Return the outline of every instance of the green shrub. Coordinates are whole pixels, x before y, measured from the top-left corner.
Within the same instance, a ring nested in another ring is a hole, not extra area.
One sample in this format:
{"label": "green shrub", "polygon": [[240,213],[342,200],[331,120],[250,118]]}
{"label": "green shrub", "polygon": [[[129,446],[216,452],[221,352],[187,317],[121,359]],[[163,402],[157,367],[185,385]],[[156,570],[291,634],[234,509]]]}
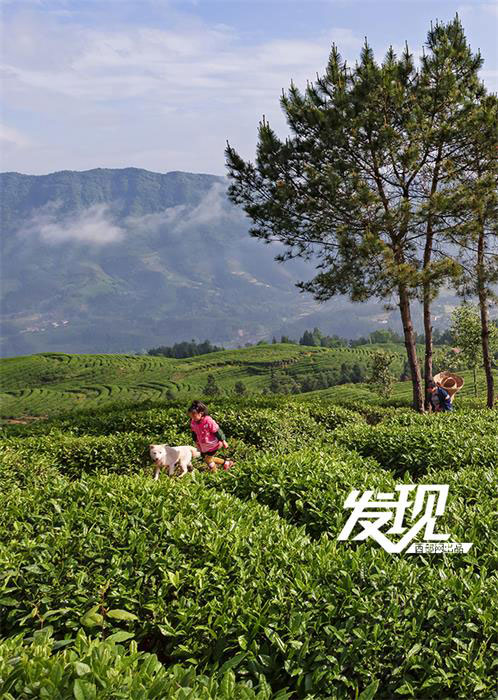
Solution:
{"label": "green shrub", "polygon": [[320,424],[325,426],[329,430],[335,430],[336,428],[358,423],[364,423],[364,418],[359,412],[324,402],[321,403],[317,402],[306,407],[310,417]]}
{"label": "green shrub", "polygon": [[414,411],[408,412],[396,411],[383,420],[384,425],[409,426],[419,426],[430,429],[436,426],[440,426],[451,431],[463,429],[467,432],[471,430],[478,436],[485,436],[489,434],[498,435],[498,412],[480,409],[472,409],[464,411],[458,411],[420,414]]}
{"label": "green shrub", "polygon": [[447,484],[449,488],[447,507],[444,514],[437,519],[438,531],[451,533],[451,540],[459,542],[472,542],[473,546],[465,556],[451,557],[448,563],[455,570],[463,568],[465,577],[486,575],[486,571],[496,571],[498,563],[498,533],[495,522],[498,511],[498,472],[495,465],[485,467],[465,466],[457,470],[449,468],[432,468],[419,483],[436,484]]}
{"label": "green shrub", "polygon": [[298,696],[350,698],[369,687],[384,696],[489,698],[495,683],[492,646],[497,624],[496,574],[484,571],[478,576],[451,572],[444,558],[430,566],[414,564],[412,556],[391,556],[372,543],[311,542],[302,528],[293,527],[265,507],[207,489],[193,479],[155,482],[144,478],[111,475],[86,478],[74,483],[61,478],[36,491],[1,495],[0,565],[7,574],[0,582],[0,634],[5,636],[53,625],[58,641],[73,639],[82,624],[98,636],[122,632],[132,635],[142,649],[156,651],[163,661],[197,664],[210,674],[231,665],[239,680],[258,680],[261,673],[274,690],[288,687]]}
{"label": "green shrub", "polygon": [[489,466],[496,465],[498,450],[498,437],[495,424],[486,418],[469,421],[465,415],[448,416],[444,413],[433,416],[422,416],[414,420],[410,415],[408,427],[400,425],[402,419],[374,426],[353,426],[338,430],[333,434],[337,442],[366,456],[373,457],[384,467],[394,471],[398,476],[408,470],[412,478],[416,479],[432,468],[447,467],[457,469],[467,466]]}
{"label": "green shrub", "polygon": [[141,432],[148,435],[153,434],[190,432],[188,426],[189,420],[184,410],[176,408],[162,408],[155,409],[128,409],[96,410],[90,413],[86,412],[75,413],[69,417],[57,417],[46,420],[37,421],[27,425],[7,425],[3,427],[4,434],[8,436],[35,436],[48,434],[52,432],[61,432],[75,436],[92,435],[107,435],[124,432]]}
{"label": "green shrub", "polygon": [[340,406],[360,414],[368,424],[375,425],[391,417],[403,414],[412,414],[417,415],[413,409],[403,403],[398,402],[391,400],[387,403],[376,398],[375,402],[369,403],[364,401],[346,400],[340,400]]}
{"label": "green shrub", "polygon": [[200,700],[285,700],[290,696],[284,691],[274,694],[263,678],[254,688],[246,683],[237,683],[233,672],[228,670],[210,678],[196,673],[195,669],[176,665],[166,669],[155,655],[137,651],[137,644],[132,641],[128,650],[117,640],[126,638],[126,633],[117,633],[116,639],[101,640],[89,638],[82,629],[78,632],[74,641],[64,645],[63,650],[56,651],[60,643],[52,638],[52,629],[48,627],[38,633],[31,639],[25,639],[22,634],[0,642],[0,696],[5,700],[27,700],[32,697],[53,698],[68,700],[91,698],[98,700],[110,699],[161,700],[168,698],[172,700],[185,700],[189,698]]}
{"label": "green shrub", "polygon": [[206,476],[206,486],[233,494],[245,500],[253,498],[275,510],[288,521],[296,525],[305,525],[309,535],[315,538],[327,534],[335,538],[343,527],[345,512],[343,504],[347,496],[353,488],[364,490],[368,488],[381,491],[393,491],[395,484],[391,474],[383,470],[374,460],[364,458],[353,452],[335,446],[325,453],[322,446],[312,446],[289,454],[276,456],[272,450],[257,453],[245,462],[229,472],[221,472],[214,478]]}
{"label": "green shrub", "polygon": [[[173,445],[193,443],[190,435],[176,434],[149,436],[133,433],[119,433],[101,437],[90,436],[72,437],[57,432],[46,436],[23,438],[9,438],[0,442],[0,478],[3,474],[7,482],[21,484],[40,478],[48,478],[57,472],[75,479],[86,473],[133,473],[150,467],[152,473],[153,466],[149,454],[149,443],[154,442]],[[241,461],[256,450],[239,439],[230,440],[228,451],[222,451],[235,459]],[[193,459],[193,466],[204,466],[200,460]]]}
{"label": "green shrub", "polygon": [[46,436],[26,438],[12,438],[2,441],[0,460],[4,470],[14,469],[18,472],[29,472],[33,465],[41,464],[58,469],[61,474],[76,478],[84,473],[105,472],[130,473],[141,469],[148,465],[152,466],[148,451],[149,439],[138,434],[128,433],[121,433],[117,435],[98,437],[89,436],[77,437],[54,434]]}
{"label": "green shrub", "polygon": [[328,438],[326,429],[312,418],[304,408],[289,407],[288,403],[279,410],[273,410],[268,408],[230,409],[219,409],[211,413],[226,435],[228,441],[232,438],[238,438],[249,444],[259,448],[270,448],[288,451],[303,447],[311,441],[322,440],[326,442]]}

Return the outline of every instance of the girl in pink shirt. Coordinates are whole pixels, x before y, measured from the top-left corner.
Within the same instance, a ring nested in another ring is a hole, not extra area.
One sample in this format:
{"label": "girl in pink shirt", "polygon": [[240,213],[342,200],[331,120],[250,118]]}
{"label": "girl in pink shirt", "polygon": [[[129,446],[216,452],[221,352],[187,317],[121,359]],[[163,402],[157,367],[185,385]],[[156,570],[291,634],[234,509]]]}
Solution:
{"label": "girl in pink shirt", "polygon": [[224,434],[217,423],[207,414],[207,408],[205,404],[200,401],[194,401],[188,410],[188,413],[191,419],[190,425],[193,437],[202,456],[207,464],[210,471],[217,471],[217,464],[222,466],[226,470],[233,466],[233,461],[228,459],[215,456],[221,446],[226,449],[228,445]]}

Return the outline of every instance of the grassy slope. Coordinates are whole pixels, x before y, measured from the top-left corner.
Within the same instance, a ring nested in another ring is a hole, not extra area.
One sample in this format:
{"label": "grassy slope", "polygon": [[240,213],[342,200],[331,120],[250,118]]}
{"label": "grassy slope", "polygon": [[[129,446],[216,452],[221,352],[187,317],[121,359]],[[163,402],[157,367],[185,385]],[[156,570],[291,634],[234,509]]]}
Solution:
{"label": "grassy slope", "polygon": [[[316,398],[331,400],[333,402],[340,402],[344,400],[353,401],[359,401],[373,403],[379,403],[379,396],[370,390],[367,384],[343,384],[318,391],[303,393],[298,396],[304,400],[312,400]],[[410,381],[404,382],[396,382],[394,388],[392,396],[390,400],[410,404],[412,399],[412,385]],[[473,375],[472,371],[462,371],[457,373],[464,378],[465,382],[464,386],[457,396],[463,396],[467,398],[472,398],[475,396]],[[484,401],[486,392],[486,383],[485,376],[483,371],[479,371],[477,378],[477,394],[478,398]],[[496,385],[498,385],[498,370],[493,372]]]}
{"label": "grassy slope", "polygon": [[[379,346],[370,345],[352,349],[337,349],[315,348],[291,344],[275,344],[225,351],[179,360],[161,357],[122,355],[73,355],[50,353],[0,360],[1,377],[0,416],[13,417],[24,415],[46,415],[82,408],[91,408],[120,401],[129,403],[165,399],[167,391],[172,391],[176,398],[192,398],[193,394],[200,395],[210,373],[214,374],[218,384],[224,391],[231,391],[237,381],[243,381],[249,391],[260,391],[269,385],[271,370],[284,370],[298,380],[316,374],[340,369],[341,364],[367,366],[371,352]],[[343,398],[376,401],[377,397],[365,385],[349,384],[300,395],[303,399],[319,397],[339,400]],[[407,382],[396,384],[395,398],[410,402],[411,384]],[[399,359],[394,370],[400,372],[404,357],[404,346],[389,346],[389,350],[399,352]],[[466,378],[465,394],[472,391],[471,373],[464,373]],[[480,376],[481,391],[485,379]]]}

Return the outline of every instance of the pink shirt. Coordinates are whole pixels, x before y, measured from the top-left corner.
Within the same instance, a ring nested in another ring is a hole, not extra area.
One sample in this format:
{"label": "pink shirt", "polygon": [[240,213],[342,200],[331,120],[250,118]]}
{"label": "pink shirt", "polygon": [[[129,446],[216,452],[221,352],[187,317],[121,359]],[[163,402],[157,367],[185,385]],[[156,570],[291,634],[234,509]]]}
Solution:
{"label": "pink shirt", "polygon": [[194,421],[192,418],[190,425],[191,429],[196,435],[198,444],[201,452],[208,452],[218,449],[221,444],[215,433],[219,430],[219,425],[209,416],[205,416],[199,421]]}

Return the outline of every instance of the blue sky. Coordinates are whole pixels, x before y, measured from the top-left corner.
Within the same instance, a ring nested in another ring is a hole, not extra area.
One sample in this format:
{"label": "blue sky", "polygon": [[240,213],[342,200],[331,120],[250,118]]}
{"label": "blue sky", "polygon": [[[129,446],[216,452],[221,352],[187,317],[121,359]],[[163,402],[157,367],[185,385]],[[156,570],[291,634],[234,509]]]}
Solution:
{"label": "blue sky", "polygon": [[333,41],[345,58],[354,63],[366,35],[380,60],[390,44],[400,50],[406,39],[414,55],[420,54],[431,21],[451,19],[458,11],[473,51],[479,48],[484,58],[482,78],[490,90],[498,90],[498,4],[487,2],[456,2],[412,0],[377,1],[373,0],[284,0],[259,2],[255,0],[0,0],[2,15],[2,75],[0,129],[2,153],[1,169],[37,174],[66,169],[83,170],[95,167],[141,167],[160,172],[175,170],[224,174],[224,149],[227,138],[246,159],[254,156],[258,122],[264,113],[279,134],[287,133],[278,98],[292,79],[301,87],[323,70]]}

